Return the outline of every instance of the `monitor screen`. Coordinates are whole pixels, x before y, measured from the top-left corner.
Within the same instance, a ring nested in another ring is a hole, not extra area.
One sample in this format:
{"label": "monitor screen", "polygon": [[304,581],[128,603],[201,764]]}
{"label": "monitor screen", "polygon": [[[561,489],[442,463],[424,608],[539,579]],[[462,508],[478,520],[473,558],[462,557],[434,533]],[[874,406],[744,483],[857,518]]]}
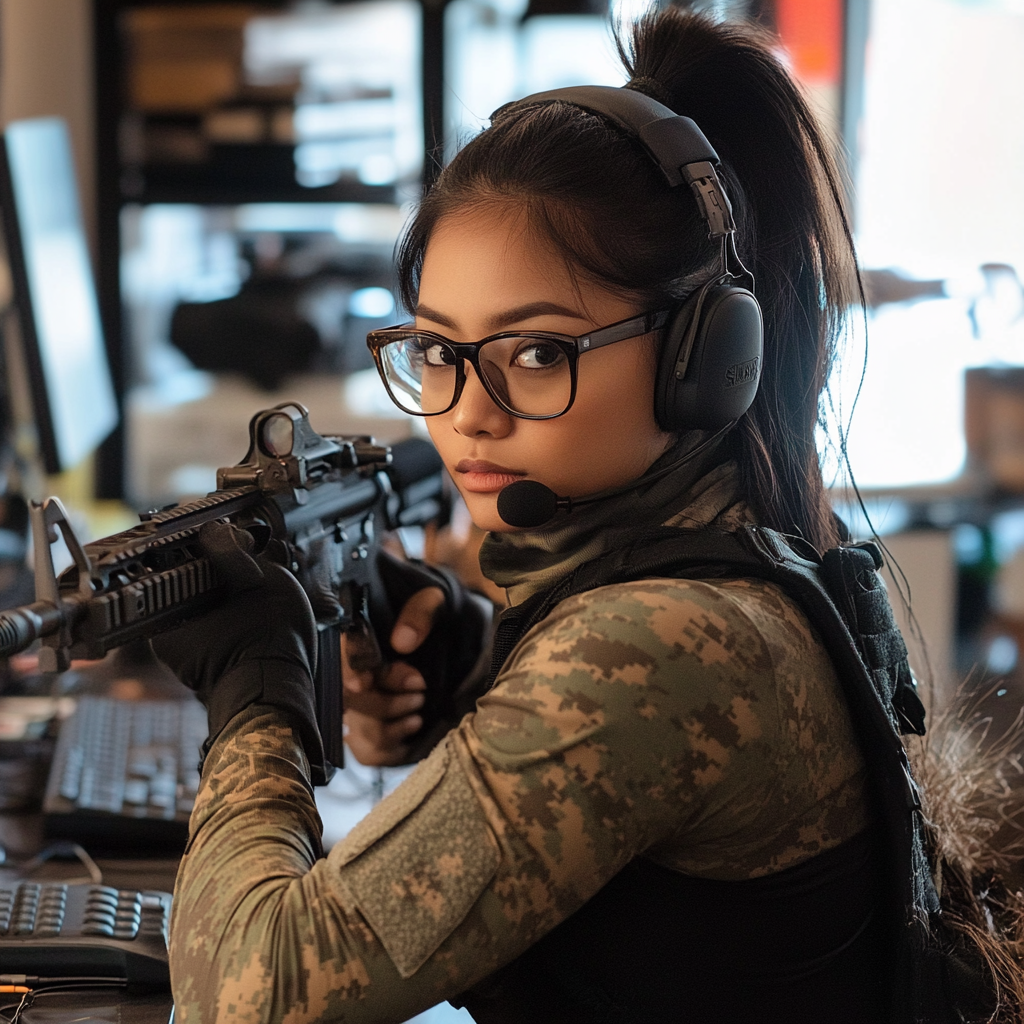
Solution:
{"label": "monitor screen", "polygon": [[56,473],[79,463],[112,431],[119,418],[109,369],[91,267],[80,214],[72,154],[66,125],[55,117],[14,122],[4,130],[0,176],[5,234],[41,449],[47,472]]}

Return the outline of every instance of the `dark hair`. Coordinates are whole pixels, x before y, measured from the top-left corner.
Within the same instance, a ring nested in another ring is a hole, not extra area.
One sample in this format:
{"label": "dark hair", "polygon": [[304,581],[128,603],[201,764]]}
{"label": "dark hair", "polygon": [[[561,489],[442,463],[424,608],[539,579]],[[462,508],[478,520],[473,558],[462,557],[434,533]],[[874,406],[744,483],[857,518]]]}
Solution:
{"label": "dark hair", "polygon": [[[721,177],[735,209],[739,255],[754,274],[765,323],[764,369],[755,403],[733,431],[745,496],[762,524],[788,532],[797,531],[821,551],[839,540],[822,478],[815,440],[820,396],[830,371],[842,316],[857,280],[852,241],[843,209],[841,182],[831,149],[801,93],[772,51],[773,40],[753,26],[715,23],[702,16],[671,7],[648,14],[633,27],[631,54],[620,44],[620,54],[637,87],[696,121],[722,158]],[[669,188],[634,138],[601,117],[562,103],[518,108],[499,116],[455,157],[426,196],[399,249],[398,266],[404,304],[414,309],[424,255],[432,231],[442,217],[477,205],[510,204],[526,212],[532,226],[544,232],[573,269],[653,309],[682,299],[717,266],[717,243],[711,243],[689,190]]]}

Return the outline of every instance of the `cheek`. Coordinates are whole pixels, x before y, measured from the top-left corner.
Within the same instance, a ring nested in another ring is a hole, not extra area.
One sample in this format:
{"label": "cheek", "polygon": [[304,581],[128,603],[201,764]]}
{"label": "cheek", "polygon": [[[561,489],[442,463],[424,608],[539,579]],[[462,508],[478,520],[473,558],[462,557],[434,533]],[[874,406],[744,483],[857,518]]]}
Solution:
{"label": "cheek", "polygon": [[600,490],[638,477],[668,446],[672,437],[660,430],[654,417],[653,395],[656,366],[647,351],[608,351],[609,359],[581,360],[576,403],[565,417],[536,425],[548,428],[544,440],[547,461],[567,489],[577,494]]}
{"label": "cheek", "polygon": [[616,423],[627,432],[643,435],[656,428],[653,411],[656,364],[650,343],[644,338],[633,343],[627,342],[593,354],[599,358],[589,361],[585,358],[579,361],[576,405],[583,416]]}
{"label": "cheek", "polygon": [[446,454],[446,447],[452,432],[450,425],[446,425],[450,414],[445,414],[438,416],[426,417],[425,422],[430,438],[447,469],[451,472],[452,467]]}

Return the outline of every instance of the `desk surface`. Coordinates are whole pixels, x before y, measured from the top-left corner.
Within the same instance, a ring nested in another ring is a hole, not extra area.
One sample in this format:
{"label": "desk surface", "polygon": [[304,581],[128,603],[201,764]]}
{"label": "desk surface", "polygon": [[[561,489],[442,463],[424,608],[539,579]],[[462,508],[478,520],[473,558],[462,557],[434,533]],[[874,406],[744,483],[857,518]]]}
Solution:
{"label": "desk surface", "polygon": [[169,993],[131,996],[127,998],[118,989],[102,989],[92,992],[56,993],[50,996],[40,995],[32,1006],[26,1009],[19,1018],[19,1024],[120,1024],[170,1024],[173,1020],[173,1005]]}
{"label": "desk surface", "polygon": [[[22,1024],[85,1024],[168,1024],[174,1018],[170,992],[126,995],[121,989],[99,989],[94,991],[40,996],[32,1007],[23,1012],[19,1019]],[[167,858],[97,859],[104,883],[118,888],[172,891],[179,861],[176,856]],[[42,813],[0,813],[0,842],[7,852],[7,861],[0,865],[0,882],[21,877],[20,866],[45,848]],[[41,864],[31,875],[32,881],[49,881],[82,880],[87,871],[78,860],[54,859]],[[5,1006],[12,997],[2,997]]]}
{"label": "desk surface", "polygon": [[[102,872],[104,884],[120,888],[150,889],[172,892],[180,857],[176,856],[163,858],[103,858],[96,861]],[[0,843],[7,852],[7,861],[0,865],[0,878],[9,878],[17,874],[19,866],[42,851],[49,844],[43,833],[42,813],[0,813]],[[54,859],[41,865],[31,876],[36,881],[59,880],[82,876],[85,870],[78,860]]]}

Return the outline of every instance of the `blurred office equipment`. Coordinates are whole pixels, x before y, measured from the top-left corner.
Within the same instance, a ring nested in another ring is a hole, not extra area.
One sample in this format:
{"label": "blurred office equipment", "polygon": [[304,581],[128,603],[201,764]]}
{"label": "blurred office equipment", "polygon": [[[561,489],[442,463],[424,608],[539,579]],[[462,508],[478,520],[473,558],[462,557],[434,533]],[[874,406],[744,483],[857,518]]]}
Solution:
{"label": "blurred office equipment", "polygon": [[[345,406],[345,375],[366,368],[365,332],[398,318],[391,259],[406,204],[418,194],[431,125],[425,115],[423,36],[427,15],[418,0],[376,0],[372,3],[232,2],[213,4],[143,0],[98,0],[95,7],[99,173],[100,277],[104,316],[120,343],[114,370],[126,405],[125,434],[105,448],[98,467],[100,496],[127,496],[134,505],[158,504],[207,488],[211,469],[235,456],[235,440],[218,449],[222,429],[208,433],[204,451],[175,450],[175,437],[193,435],[220,411],[242,423],[297,373],[332,382],[331,413],[320,418],[335,432],[356,433],[356,419]],[[406,422],[390,413],[376,417],[369,430],[390,441],[410,432]]]}
{"label": "blurred office equipment", "polygon": [[23,496],[14,491],[0,492],[0,609],[14,607],[31,601],[34,597],[34,579],[26,561],[28,546],[28,508]]}
{"label": "blurred office equipment", "polygon": [[167,944],[172,896],[166,892],[122,890],[102,885],[26,882],[0,882],[0,960],[7,973],[41,974],[66,979],[86,976],[149,988],[169,988]]}
{"label": "blurred office equipment", "polygon": [[80,696],[74,714],[62,724],[43,804],[46,835],[82,843],[89,849],[116,848],[122,853],[152,850],[183,852],[188,834],[188,822],[199,783],[198,761],[208,729],[205,708],[195,699],[130,701],[98,696]]}
{"label": "blurred office equipment", "polygon": [[971,462],[988,485],[1009,493],[1024,495],[1024,366],[1014,367],[994,366],[967,369],[965,376],[965,433]]}
{"label": "blurred office equipment", "polygon": [[129,136],[122,149],[123,193],[140,201],[238,202],[240,197],[305,200],[304,190],[325,190],[317,199],[359,198],[386,202],[396,183],[417,179],[422,165],[421,92],[419,78],[419,6],[409,0],[332,5],[197,4],[122,4],[119,27],[126,60],[123,74],[129,101],[122,115],[122,128]]}
{"label": "blurred office equipment", "polygon": [[7,323],[18,332],[40,451],[47,472],[56,473],[80,463],[116,426],[118,414],[78,201],[77,186],[66,127],[58,118],[17,121],[6,128],[0,150],[0,201],[8,261],[12,280],[16,319]]}

